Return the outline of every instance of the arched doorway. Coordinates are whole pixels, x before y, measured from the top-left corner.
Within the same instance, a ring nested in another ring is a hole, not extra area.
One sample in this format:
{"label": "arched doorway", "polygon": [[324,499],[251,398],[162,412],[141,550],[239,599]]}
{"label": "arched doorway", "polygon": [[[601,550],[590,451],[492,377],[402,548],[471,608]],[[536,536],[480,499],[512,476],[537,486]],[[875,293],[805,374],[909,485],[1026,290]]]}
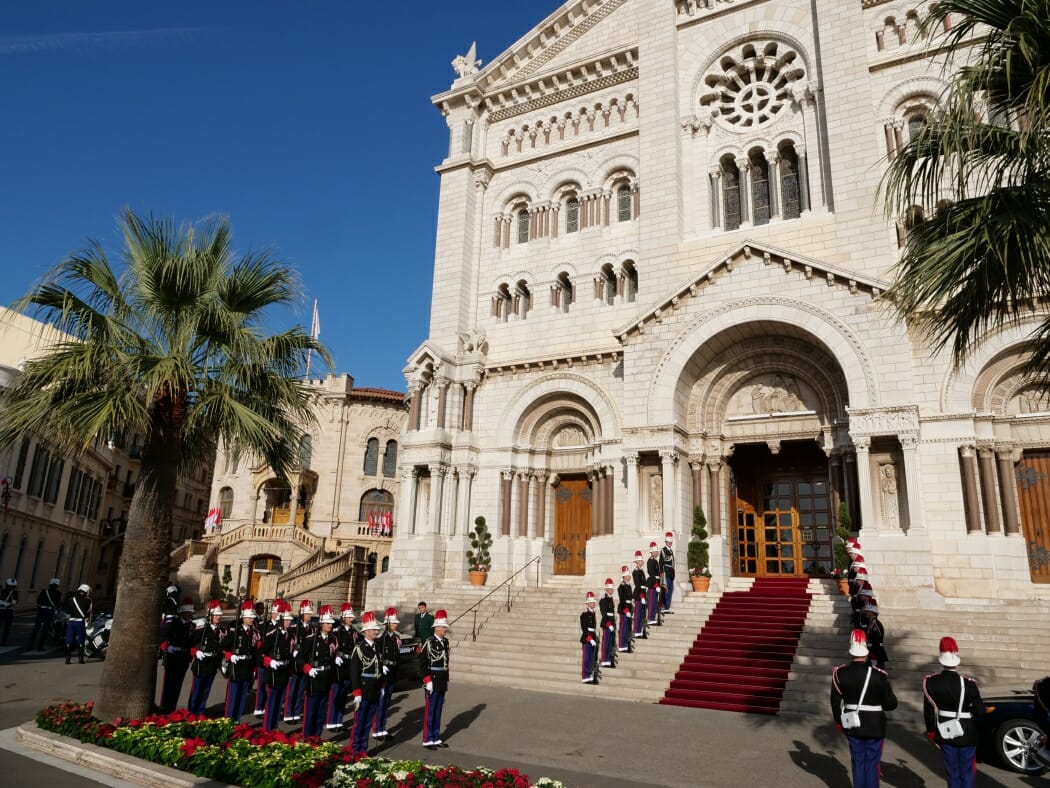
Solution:
{"label": "arched doorway", "polygon": [[263,576],[274,575],[280,576],[284,570],[281,558],[273,555],[263,555],[252,558],[250,564],[250,573],[248,585],[248,596],[253,599],[258,599],[260,581]]}

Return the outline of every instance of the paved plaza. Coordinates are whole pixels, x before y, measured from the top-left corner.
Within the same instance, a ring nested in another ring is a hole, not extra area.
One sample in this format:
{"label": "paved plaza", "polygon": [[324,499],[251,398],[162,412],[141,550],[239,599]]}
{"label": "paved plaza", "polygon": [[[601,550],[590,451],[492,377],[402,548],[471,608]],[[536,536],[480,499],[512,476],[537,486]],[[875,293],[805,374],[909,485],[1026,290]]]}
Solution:
{"label": "paved plaza", "polygon": [[[544,776],[560,779],[570,786],[728,786],[747,785],[848,787],[848,752],[844,738],[823,718],[743,715],[609,700],[602,698],[603,687],[582,687],[579,696],[517,691],[470,683],[470,677],[454,675],[445,711],[447,750],[427,751],[421,747],[422,695],[419,691],[398,692],[393,699],[391,742],[373,750],[373,754],[469,766],[517,767],[535,779]],[[75,788],[96,784],[81,768],[66,764],[59,768],[12,752],[26,752],[13,742],[12,729],[29,720],[46,704],[68,699],[86,701],[93,697],[103,664],[65,665],[58,650],[40,656],[16,650],[0,655],[0,744],[5,788],[46,785]],[[887,742],[883,766],[884,785],[905,788],[943,785],[938,755],[915,726],[897,722]],[[978,784],[984,788],[1045,785],[1047,778],[1024,778],[992,765],[980,764]],[[220,677],[212,690],[213,712],[217,713],[226,689]],[[99,784],[120,785],[111,778],[96,775]],[[22,635],[21,623],[11,635]]]}

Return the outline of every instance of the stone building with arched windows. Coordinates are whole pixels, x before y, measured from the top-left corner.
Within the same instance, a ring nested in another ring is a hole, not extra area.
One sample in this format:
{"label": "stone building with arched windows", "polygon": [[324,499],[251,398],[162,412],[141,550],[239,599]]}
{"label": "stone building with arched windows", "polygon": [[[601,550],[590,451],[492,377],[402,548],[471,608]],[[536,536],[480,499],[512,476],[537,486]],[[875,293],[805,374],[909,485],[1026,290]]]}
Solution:
{"label": "stone building with arched windows", "polygon": [[203,539],[186,543],[173,552],[173,567],[184,583],[198,590],[202,598],[220,594],[224,584],[232,596],[269,600],[279,593],[289,600],[309,599],[332,605],[348,601],[361,606],[370,567],[379,575],[388,570],[390,545],[399,528],[397,508],[400,435],[406,423],[403,393],[355,386],[351,375],[331,375],[309,383],[317,389],[316,424],[301,445],[298,466],[288,479],[278,479],[267,465],[240,452],[236,444],[219,449],[211,489],[210,508],[217,511],[217,527],[208,527]]}
{"label": "stone building with arched windows", "polygon": [[832,568],[832,530],[842,503],[861,532],[866,557],[883,599],[940,604],[949,599],[1050,599],[1050,543],[1042,521],[1050,498],[1050,408],[1043,393],[1026,389],[1018,374],[1031,325],[1009,325],[985,340],[962,370],[922,343],[882,300],[909,224],[937,206],[919,206],[898,221],[882,217],[876,191],[886,164],[933,111],[942,88],[938,65],[916,34],[924,3],[888,0],[569,0],[486,65],[470,55],[456,58],[452,86],[432,98],[449,126],[449,154],[439,166],[440,194],[430,331],[406,367],[410,406],[401,459],[400,523],[382,590],[464,580],[467,531],[480,514],[495,533],[492,571],[497,581],[539,555],[544,576],[571,575],[592,588],[650,541],[672,530],[683,566],[694,506],[702,507],[710,523],[712,572],[722,588],[730,577],[822,575]]}

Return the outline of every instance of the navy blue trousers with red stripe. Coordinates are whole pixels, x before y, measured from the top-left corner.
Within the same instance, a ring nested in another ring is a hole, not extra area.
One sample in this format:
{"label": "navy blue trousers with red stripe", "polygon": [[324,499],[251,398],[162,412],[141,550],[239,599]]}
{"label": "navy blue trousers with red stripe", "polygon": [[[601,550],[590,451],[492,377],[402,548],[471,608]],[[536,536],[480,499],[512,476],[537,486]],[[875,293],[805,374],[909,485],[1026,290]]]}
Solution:
{"label": "navy blue trousers with red stripe", "polygon": [[256,686],[255,711],[265,710],[268,706],[268,698],[272,689],[269,685],[268,680],[269,669],[259,665],[256,672]]}
{"label": "navy blue trousers with red stripe", "polygon": [[343,725],[345,718],[345,709],[350,687],[350,679],[334,682],[330,690],[328,717],[328,725]]}
{"label": "navy blue trousers with red stripe", "polygon": [[423,744],[440,741],[441,720],[445,696],[444,692],[424,692],[425,699],[424,706]]}
{"label": "navy blue trousers with red stripe", "polygon": [[647,601],[644,599],[636,599],[634,613],[634,630],[633,635],[638,636],[644,634],[644,630],[647,619]]}
{"label": "navy blue trousers with red stripe", "polygon": [[303,736],[319,736],[323,734],[328,711],[329,691],[306,695],[303,717]]}
{"label": "navy blue trousers with red stripe", "polygon": [[305,681],[303,675],[299,672],[294,672],[291,676],[285,692],[285,707],[284,714],[286,718],[302,716],[303,712],[303,698],[305,686]]}
{"label": "navy blue trousers with red stripe", "polygon": [[205,715],[209,695],[216,674],[212,674],[203,676],[193,675],[188,703],[188,709],[192,714]]}
{"label": "navy blue trousers with red stripe", "polygon": [[244,679],[242,680],[228,680],[225,707],[225,716],[235,721],[239,721],[244,712],[244,708],[248,697],[251,683],[251,679]]}
{"label": "navy blue trousers with red stripe", "polygon": [[[352,753],[367,753],[370,734],[378,708],[378,701],[369,701],[362,699],[360,704],[355,713],[351,741]],[[426,724],[424,715],[424,730]]]}
{"label": "navy blue trousers with red stripe", "polygon": [[630,647],[631,627],[632,619],[622,613],[619,616],[618,647],[621,650],[628,650]]}
{"label": "navy blue trousers with red stripe", "polygon": [[586,679],[592,676],[594,665],[594,661],[597,649],[597,644],[586,642],[582,644],[582,656],[581,660],[582,678]]}
{"label": "navy blue trousers with red stripe", "polygon": [[616,636],[614,627],[607,627],[602,629],[601,655],[600,659],[603,664],[611,663],[613,659],[613,649]]}
{"label": "navy blue trousers with red stripe", "polygon": [[884,740],[847,736],[851,758],[853,784],[854,788],[878,788],[880,781],[880,766]]}
{"label": "navy blue trousers with red stripe", "polygon": [[381,693],[374,725],[373,726],[373,732],[386,732],[387,721],[391,700],[394,689],[394,683],[388,679],[385,679],[381,688]]}
{"label": "navy blue trousers with red stripe", "polygon": [[943,761],[947,775],[947,783],[950,788],[974,788],[976,780],[976,746],[953,746],[944,742],[941,746]]}
{"label": "navy blue trousers with red stripe", "polygon": [[284,687],[268,687],[267,699],[265,708],[264,729],[268,731],[276,730],[281,722],[281,713],[284,701]]}
{"label": "navy blue trousers with red stripe", "polygon": [[169,714],[176,709],[186,673],[190,664],[188,652],[186,658],[168,654],[165,658],[164,673],[161,696],[159,707],[162,713]]}

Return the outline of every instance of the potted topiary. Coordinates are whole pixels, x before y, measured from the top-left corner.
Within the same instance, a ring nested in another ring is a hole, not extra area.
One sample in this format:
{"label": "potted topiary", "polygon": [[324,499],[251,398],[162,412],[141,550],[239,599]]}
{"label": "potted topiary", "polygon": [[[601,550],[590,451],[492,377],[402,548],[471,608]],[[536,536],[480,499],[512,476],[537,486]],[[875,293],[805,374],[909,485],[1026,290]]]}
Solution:
{"label": "potted topiary", "polygon": [[833,541],[834,567],[832,575],[837,580],[841,594],[849,595],[849,583],[847,572],[850,561],[846,546],[846,541],[851,535],[852,523],[846,502],[842,501],[839,505],[838,512],[838,524],[836,530],[836,537]]}
{"label": "potted topiary", "polygon": [[688,571],[693,590],[705,592],[709,590],[711,575],[709,568],[709,548],[707,540],[708,536],[706,529],[707,521],[701,506],[695,506],[693,512],[692,537],[688,545]]}
{"label": "potted topiary", "polygon": [[492,537],[487,528],[484,516],[478,516],[475,520],[474,530],[469,534],[471,549],[466,552],[466,558],[468,565],[471,585],[485,585],[488,571],[491,565],[491,557],[489,551],[492,544]]}

